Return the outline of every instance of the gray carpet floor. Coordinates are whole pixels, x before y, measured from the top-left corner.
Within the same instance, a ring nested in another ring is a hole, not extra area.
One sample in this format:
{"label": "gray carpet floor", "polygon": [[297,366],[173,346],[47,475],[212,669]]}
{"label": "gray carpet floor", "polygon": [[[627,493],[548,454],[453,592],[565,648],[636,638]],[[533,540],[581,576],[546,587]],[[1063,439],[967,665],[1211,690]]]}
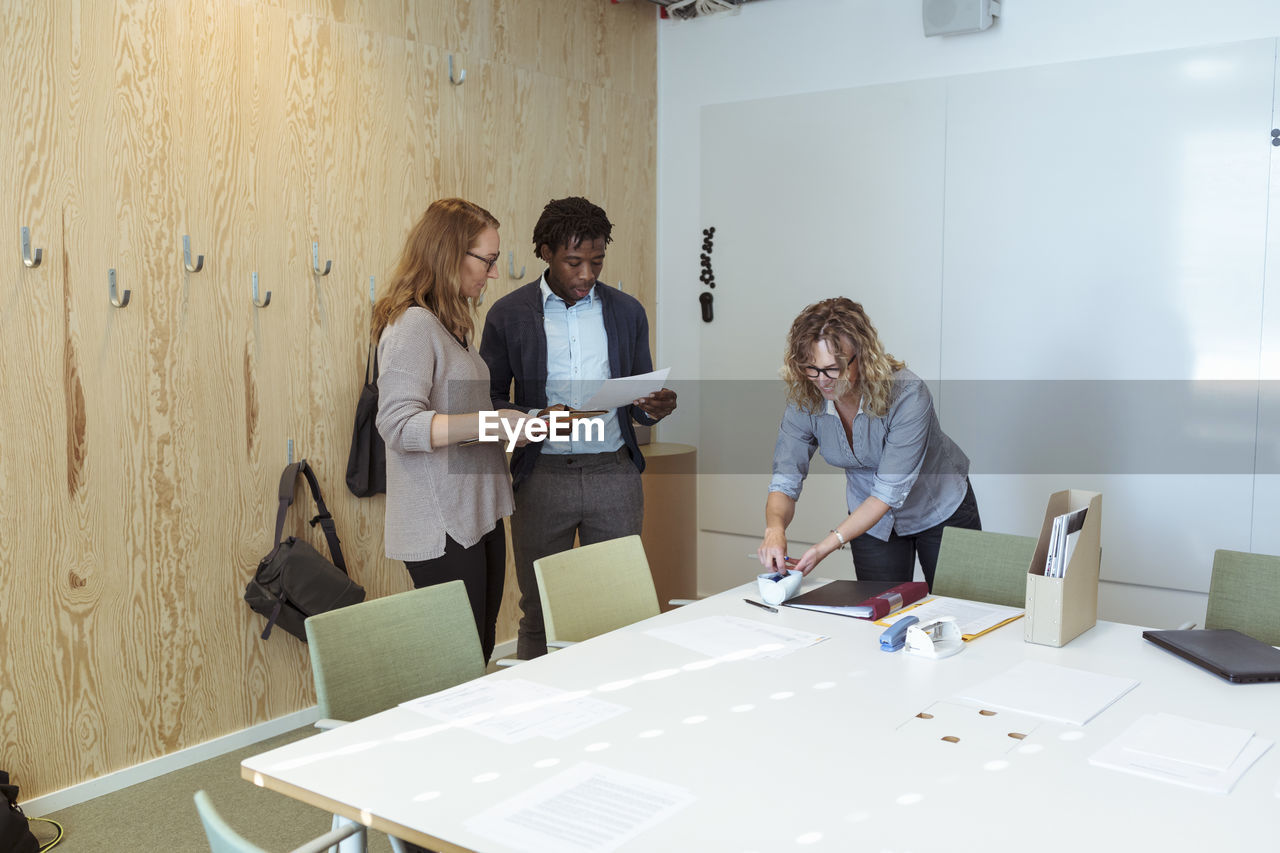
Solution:
{"label": "gray carpet floor", "polygon": [[[196,791],[204,789],[227,822],[249,840],[274,853],[291,850],[330,829],[331,815],[241,779],[239,764],[245,758],[316,733],[314,728],[307,726],[48,815],[63,825],[66,836],[50,853],[123,853],[127,851],[171,851],[175,853],[208,853],[209,847],[192,799]],[[371,830],[368,845],[370,853],[389,853],[390,846],[384,834]],[[33,824],[42,841],[50,836],[46,824]]]}

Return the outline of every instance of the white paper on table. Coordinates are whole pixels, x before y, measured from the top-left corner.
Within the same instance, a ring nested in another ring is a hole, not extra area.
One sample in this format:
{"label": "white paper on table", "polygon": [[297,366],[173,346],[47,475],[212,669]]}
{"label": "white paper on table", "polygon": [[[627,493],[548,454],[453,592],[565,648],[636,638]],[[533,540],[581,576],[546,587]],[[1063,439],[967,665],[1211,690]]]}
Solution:
{"label": "white paper on table", "polygon": [[826,636],[770,624],[756,620],[722,615],[716,615],[655,629],[649,629],[645,633],[710,657],[733,660],[750,658],[755,659],[779,657],[828,639]]}
{"label": "white paper on table", "polygon": [[584,410],[611,410],[631,404],[635,400],[643,398],[662,389],[671,368],[664,368],[649,373],[626,377],[605,380],[592,397],[580,408]]}
{"label": "white paper on table", "polygon": [[647,829],[669,818],[695,800],[694,795],[686,788],[589,763],[583,762],[469,819],[465,826],[479,835],[529,853],[607,853],[630,841]]}
{"label": "white paper on table", "polygon": [[1123,733],[1090,757],[1090,764],[1215,793],[1227,794],[1249,767],[1269,749],[1272,742],[1253,735],[1227,768],[1218,770],[1130,749],[1126,745],[1146,727],[1150,725],[1154,715],[1145,715],[1136,721]]}
{"label": "white paper on table", "polygon": [[960,692],[956,698],[969,704],[1018,712],[1082,726],[1140,683],[1135,679],[1113,676],[1032,661],[1024,661],[1005,672]]}
{"label": "white paper on table", "polygon": [[1195,720],[1167,713],[1147,714],[1125,732],[1124,748],[1135,752],[1192,765],[1215,771],[1222,771],[1231,766],[1254,735],[1253,731]]}
{"label": "white paper on table", "polygon": [[515,743],[537,736],[560,739],[629,710],[623,706],[589,697],[586,691],[567,691],[522,679],[483,679],[462,684],[440,692],[406,702],[402,706],[428,717],[456,725],[505,743]]}

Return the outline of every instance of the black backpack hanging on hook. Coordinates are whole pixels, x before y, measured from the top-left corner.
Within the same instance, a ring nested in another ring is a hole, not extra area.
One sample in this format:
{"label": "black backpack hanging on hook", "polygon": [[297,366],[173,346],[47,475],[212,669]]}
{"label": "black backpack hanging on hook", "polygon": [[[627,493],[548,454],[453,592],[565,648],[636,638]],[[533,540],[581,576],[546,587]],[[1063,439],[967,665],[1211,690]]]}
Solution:
{"label": "black backpack hanging on hook", "polygon": [[[306,638],[304,622],[308,616],[361,602],[365,597],[365,590],[349,577],[332,517],[325,506],[315,474],[305,459],[285,467],[279,484],[278,495],[279,502],[272,550],[260,562],[253,578],[245,588],[244,598],[255,612],[268,618],[261,639],[268,639],[273,627],[277,625],[305,642]],[[319,513],[309,521],[311,525],[321,524],[333,562],[329,561],[307,542],[292,536],[281,540],[286,513],[293,500],[294,486],[299,475],[305,476]]]}

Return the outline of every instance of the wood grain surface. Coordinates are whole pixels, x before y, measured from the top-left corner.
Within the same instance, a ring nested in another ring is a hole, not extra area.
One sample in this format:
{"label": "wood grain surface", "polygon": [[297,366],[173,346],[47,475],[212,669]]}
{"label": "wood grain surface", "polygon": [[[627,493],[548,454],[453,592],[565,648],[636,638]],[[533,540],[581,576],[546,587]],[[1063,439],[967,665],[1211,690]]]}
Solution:
{"label": "wood grain surface", "polygon": [[[578,0],[98,0],[63,3],[0,0],[5,20],[0,69],[13,84],[0,93],[0,151],[0,238],[13,241],[0,270],[0,404],[6,412],[0,473],[0,756],[29,799],[304,708],[315,701],[305,646],[281,631],[261,641],[262,621],[241,600],[244,585],[271,544],[276,486],[289,442],[314,465],[337,523],[348,565],[372,598],[410,588],[403,565],[382,556],[383,497],[356,499],[344,488],[345,459],[367,351],[370,278],[384,286],[410,226],[434,198],[458,194],[489,208],[502,223],[503,276],[492,283],[483,307],[541,272],[530,245],[533,224],[548,199],[579,193],[604,206],[617,227],[603,278],[654,305],[656,16],[650,4]],[[325,546],[310,526],[311,498],[300,489],[286,532]],[[498,640],[515,636],[517,589],[510,565]],[[17,252],[23,225],[44,253],[41,265],[27,269]],[[110,268],[131,300],[121,309],[107,301]],[[183,266],[182,235],[205,260],[199,273]],[[326,277],[312,271],[312,242],[334,267]],[[250,284],[255,271],[270,305],[255,307]],[[447,78],[450,55],[467,80],[456,86]]]}

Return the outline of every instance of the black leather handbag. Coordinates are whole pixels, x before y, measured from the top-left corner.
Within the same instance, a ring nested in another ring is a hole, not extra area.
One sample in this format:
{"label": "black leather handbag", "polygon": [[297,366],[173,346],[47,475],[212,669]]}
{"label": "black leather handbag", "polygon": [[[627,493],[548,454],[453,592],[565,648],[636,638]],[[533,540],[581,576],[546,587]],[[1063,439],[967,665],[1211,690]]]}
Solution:
{"label": "black leather handbag", "polygon": [[377,349],[372,344],[366,365],[365,380],[356,408],[352,438],[346,470],[346,482],[351,493],[358,497],[367,497],[386,492],[386,454],[384,442],[376,427],[376,419],[379,401]]}
{"label": "black leather handbag", "polygon": [[[268,618],[261,637],[267,639],[276,625],[306,642],[304,622],[308,616],[361,602],[365,597],[365,590],[349,577],[333,520],[326,507],[314,472],[305,459],[285,467],[279,486],[279,502],[272,550],[260,562],[253,578],[246,586],[244,596],[252,610]],[[332,560],[328,560],[306,541],[291,536],[281,540],[286,513],[293,500],[294,486],[299,475],[305,476],[319,513],[309,521],[312,527],[319,523],[323,529]]]}
{"label": "black leather handbag", "polygon": [[7,853],[37,853],[40,849],[39,842],[30,830],[28,820],[17,803],[18,787],[9,783],[9,774],[5,771],[0,771],[0,851]]}

